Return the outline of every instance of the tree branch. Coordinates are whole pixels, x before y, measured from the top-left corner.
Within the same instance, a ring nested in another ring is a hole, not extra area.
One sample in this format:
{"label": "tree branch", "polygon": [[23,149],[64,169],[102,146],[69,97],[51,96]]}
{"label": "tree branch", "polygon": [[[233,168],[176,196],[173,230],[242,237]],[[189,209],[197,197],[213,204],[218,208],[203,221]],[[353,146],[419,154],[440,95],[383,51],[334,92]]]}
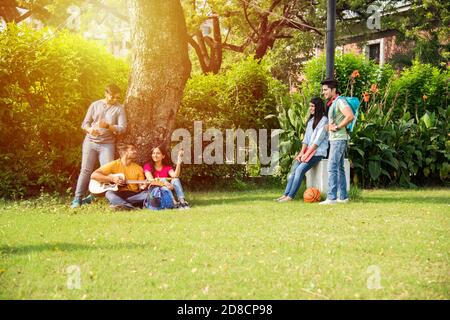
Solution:
{"label": "tree branch", "polygon": [[242,0],[244,12],[244,15],[247,22],[251,29],[253,30],[254,34],[258,35],[258,32],[251,22],[250,22],[247,10],[248,6],[248,4],[246,0]]}
{"label": "tree branch", "polygon": [[4,0],[0,5],[0,17],[2,17],[5,21],[7,23],[15,21],[20,17],[20,15],[17,9],[17,4],[15,0]]}
{"label": "tree branch", "polygon": [[301,23],[290,20],[289,20],[285,27],[292,28],[303,31],[314,31],[318,34],[322,36],[323,36],[323,33],[318,29],[312,26],[310,26],[306,24]]}
{"label": "tree branch", "polygon": [[205,44],[204,37],[201,31],[197,29],[196,33],[197,43],[201,51],[202,55],[202,57],[204,57],[206,63],[209,65],[209,58],[207,49]]}
{"label": "tree branch", "polygon": [[311,23],[310,23],[307,21],[306,20],[301,14],[297,13],[296,16],[296,17],[302,21],[302,23],[311,27],[315,28],[315,26]]}
{"label": "tree branch", "polygon": [[226,43],[229,35],[231,32],[232,27],[229,25],[228,27],[228,31],[225,37],[224,43]]}
{"label": "tree branch", "polygon": [[194,36],[189,36],[188,42],[195,50],[201,66],[203,73],[213,72],[215,74],[219,72],[221,66],[222,60],[222,39],[220,29],[220,24],[219,17],[215,14],[207,19],[211,19],[213,23],[213,37],[208,36],[204,36],[202,32],[199,30],[196,31],[195,36],[196,40],[194,40]]}
{"label": "tree branch", "polygon": [[26,19],[31,16],[31,15],[35,13],[34,12],[33,10],[28,10],[28,11],[16,19],[15,20],[16,23],[18,23]]}
{"label": "tree branch", "polygon": [[285,35],[281,34],[283,35],[276,35],[275,38],[278,39],[290,39],[294,37],[290,35]]}
{"label": "tree branch", "polygon": [[201,68],[204,74],[205,72],[205,75],[208,71],[208,67],[206,64],[204,56],[202,51],[197,43],[192,37],[188,37],[188,43],[193,47],[196,52]]}
{"label": "tree branch", "polygon": [[285,26],[285,24],[286,20],[284,19],[279,19],[281,20],[277,20],[271,23],[269,27],[269,33],[273,33],[277,28]]}
{"label": "tree branch", "polygon": [[280,4],[282,0],[277,0],[273,1],[268,11],[270,12],[274,12],[272,11]]}
{"label": "tree branch", "polygon": [[248,38],[247,39],[243,44],[239,46],[231,44],[225,43],[221,46],[225,49],[232,50],[230,51],[241,52],[241,54],[250,43],[252,39]]}
{"label": "tree branch", "polygon": [[217,16],[216,14],[211,17],[213,22],[213,31],[214,41],[211,46],[210,44],[211,56],[211,64],[212,72],[216,74],[217,73],[219,72],[222,61],[222,39],[220,29],[220,24],[218,14]]}

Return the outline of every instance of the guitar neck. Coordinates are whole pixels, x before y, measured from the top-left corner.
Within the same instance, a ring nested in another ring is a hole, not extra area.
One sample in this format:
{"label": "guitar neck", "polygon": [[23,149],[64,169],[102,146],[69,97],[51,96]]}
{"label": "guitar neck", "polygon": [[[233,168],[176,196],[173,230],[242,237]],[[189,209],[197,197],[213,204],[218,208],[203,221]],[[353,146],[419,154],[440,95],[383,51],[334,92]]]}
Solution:
{"label": "guitar neck", "polygon": [[129,184],[143,184],[150,183],[156,181],[161,181],[162,179],[169,180],[169,181],[173,178],[156,178],[158,179],[144,180],[126,180],[126,183]]}
{"label": "guitar neck", "polygon": [[144,184],[149,182],[145,180],[144,180],[126,180],[126,183],[129,184]]}

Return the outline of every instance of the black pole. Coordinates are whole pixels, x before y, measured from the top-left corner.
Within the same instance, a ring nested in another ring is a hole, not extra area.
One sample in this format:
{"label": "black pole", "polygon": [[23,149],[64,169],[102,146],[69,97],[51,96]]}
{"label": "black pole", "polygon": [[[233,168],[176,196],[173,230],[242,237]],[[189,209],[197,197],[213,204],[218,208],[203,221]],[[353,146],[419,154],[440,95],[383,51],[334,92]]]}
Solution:
{"label": "black pole", "polygon": [[327,13],[327,27],[326,50],[326,79],[334,79],[334,65],[335,45],[335,41],[336,9],[336,0],[328,0]]}

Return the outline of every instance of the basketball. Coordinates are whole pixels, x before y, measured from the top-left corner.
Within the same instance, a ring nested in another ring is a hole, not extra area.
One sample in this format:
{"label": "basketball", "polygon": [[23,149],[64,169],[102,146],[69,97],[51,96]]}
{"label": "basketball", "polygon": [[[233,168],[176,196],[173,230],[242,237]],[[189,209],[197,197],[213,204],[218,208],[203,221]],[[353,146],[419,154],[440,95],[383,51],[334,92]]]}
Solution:
{"label": "basketball", "polygon": [[306,189],[303,195],[304,201],[308,203],[319,202],[321,198],[321,194],[319,190],[315,188],[310,188]]}

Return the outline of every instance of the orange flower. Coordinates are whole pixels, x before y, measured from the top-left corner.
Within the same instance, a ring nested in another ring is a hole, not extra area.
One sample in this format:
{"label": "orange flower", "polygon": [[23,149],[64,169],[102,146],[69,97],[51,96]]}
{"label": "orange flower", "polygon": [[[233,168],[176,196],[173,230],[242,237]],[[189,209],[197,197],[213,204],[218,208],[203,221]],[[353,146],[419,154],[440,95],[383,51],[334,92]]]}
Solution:
{"label": "orange flower", "polygon": [[425,95],[422,96],[424,97],[422,97],[424,101],[428,99],[429,98]]}
{"label": "orange flower", "polygon": [[377,93],[378,91],[378,89],[377,84],[372,84],[371,87],[370,91],[373,93]]}
{"label": "orange flower", "polygon": [[354,70],[351,75],[352,80],[353,79],[360,76],[359,71],[360,70]]}
{"label": "orange flower", "polygon": [[366,102],[368,102],[370,98],[370,97],[369,93],[365,92],[363,94],[363,100]]}

